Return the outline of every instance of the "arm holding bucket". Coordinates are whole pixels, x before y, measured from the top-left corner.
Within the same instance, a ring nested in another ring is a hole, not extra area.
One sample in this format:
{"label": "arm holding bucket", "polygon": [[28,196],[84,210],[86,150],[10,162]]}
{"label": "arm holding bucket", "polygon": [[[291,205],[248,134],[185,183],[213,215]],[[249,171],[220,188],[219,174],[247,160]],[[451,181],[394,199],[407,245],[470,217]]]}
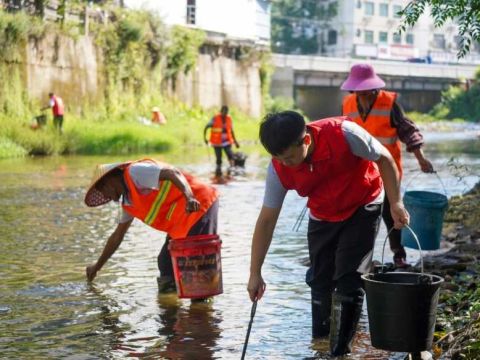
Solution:
{"label": "arm holding bucket", "polygon": [[382,153],[378,160],[374,161],[377,163],[383,181],[386,194],[390,202],[390,209],[394,222],[394,226],[397,230],[409,223],[409,215],[405,208],[401,199],[399,175],[398,170],[391,155],[387,149],[383,147]]}
{"label": "arm holding bucket", "polygon": [[250,276],[247,288],[251,301],[259,300],[263,295],[266,285],[261,274],[261,269],[272,239],[274,231],[281,208],[271,208],[263,206],[258,217],[255,228],[252,240],[251,260],[250,271]]}
{"label": "arm holding bucket", "polygon": [[200,203],[194,196],[190,186],[187,181],[185,177],[178,169],[172,168],[163,168],[160,172],[159,177],[159,181],[168,180],[172,182],[184,195],[187,201],[186,204],[186,209],[187,213],[194,212],[200,210]]}
{"label": "arm holding bucket", "polygon": [[123,240],[126,233],[132,223],[133,219],[126,222],[118,224],[115,230],[108,239],[100,256],[96,263],[86,267],[86,275],[88,281],[93,281],[96,276],[98,271],[100,271],[103,266],[108,260],[116,251]]}
{"label": "arm holding bucket", "polygon": [[421,147],[419,147],[412,151],[416,158],[419,164],[422,171],[422,172],[429,173],[433,173],[434,169],[432,163],[426,158],[425,157]]}

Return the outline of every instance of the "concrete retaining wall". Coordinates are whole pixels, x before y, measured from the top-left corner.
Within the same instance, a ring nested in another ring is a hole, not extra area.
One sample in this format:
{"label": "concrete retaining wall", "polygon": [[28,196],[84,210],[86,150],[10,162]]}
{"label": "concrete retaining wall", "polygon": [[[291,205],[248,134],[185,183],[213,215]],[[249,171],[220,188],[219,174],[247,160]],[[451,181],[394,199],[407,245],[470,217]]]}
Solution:
{"label": "concrete retaining wall", "polygon": [[[30,41],[27,46],[26,57],[26,85],[30,96],[46,103],[49,91],[55,92],[62,96],[70,110],[78,109],[85,103],[94,103],[103,100],[105,86],[103,77],[101,53],[91,37],[81,37],[76,40],[55,35],[50,35],[39,41]],[[218,108],[223,104],[235,107],[253,116],[259,116],[261,112],[262,101],[261,96],[261,88],[258,62],[247,63],[220,55],[199,54],[196,68],[186,75],[182,74],[177,79],[175,89],[171,89],[167,92],[182,101],[191,105],[195,104],[208,108]]]}

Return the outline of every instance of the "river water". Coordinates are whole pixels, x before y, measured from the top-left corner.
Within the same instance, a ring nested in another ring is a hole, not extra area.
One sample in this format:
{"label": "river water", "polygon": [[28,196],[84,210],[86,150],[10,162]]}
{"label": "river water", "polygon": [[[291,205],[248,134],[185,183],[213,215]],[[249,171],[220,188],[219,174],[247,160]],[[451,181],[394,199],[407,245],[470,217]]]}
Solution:
{"label": "river water", "polygon": [[[0,359],[113,359],[129,357],[156,359],[240,359],[250,314],[251,305],[246,292],[249,269],[250,242],[255,221],[262,202],[265,170],[269,157],[255,149],[248,149],[247,177],[218,187],[221,194],[219,230],[223,243],[222,252],[224,293],[205,305],[177,299],[176,295],[158,295],[156,281],[156,256],[163,243],[163,235],[138,222],[134,223],[121,246],[92,284],[87,284],[84,274],[85,266],[96,260],[115,224],[118,208],[114,205],[91,209],[83,205],[84,192],[95,164],[127,159],[123,157],[64,157],[6,160],[0,162]],[[287,196],[263,272],[268,287],[264,298],[259,302],[247,351],[248,359],[326,359],[324,352],[325,344],[311,342],[309,288],[303,283],[306,269],[304,263],[308,256],[305,235],[307,220],[303,222],[298,233],[291,230],[306,201],[292,193]],[[449,196],[461,193],[478,181],[480,172],[478,129],[466,131],[461,129],[452,134],[425,133],[428,143],[427,154],[432,160]],[[183,154],[158,155],[154,157],[180,166],[207,180],[213,167],[213,155],[198,148]],[[390,354],[370,347],[367,318],[364,310],[352,359],[401,359],[405,354]],[[435,175],[417,175],[416,164],[411,155],[405,155],[405,185],[415,176],[408,189],[426,188],[445,191]],[[376,243],[375,258],[380,259],[380,249],[386,233],[383,227]],[[408,259],[413,262],[418,258],[417,250],[408,250]],[[387,249],[386,260],[392,260]]]}

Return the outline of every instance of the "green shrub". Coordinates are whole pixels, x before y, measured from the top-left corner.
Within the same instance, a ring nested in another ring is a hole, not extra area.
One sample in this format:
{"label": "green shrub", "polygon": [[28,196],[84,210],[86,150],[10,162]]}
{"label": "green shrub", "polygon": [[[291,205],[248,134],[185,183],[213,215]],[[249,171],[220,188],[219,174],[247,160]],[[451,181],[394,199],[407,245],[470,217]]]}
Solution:
{"label": "green shrub", "polygon": [[438,119],[430,114],[426,113],[422,113],[414,111],[415,112],[410,112],[406,114],[408,118],[409,118],[415,123],[425,123],[437,121]]}
{"label": "green shrub", "polygon": [[480,119],[480,103],[478,100],[480,97],[480,84],[474,83],[467,92],[463,88],[456,86],[452,86],[442,93],[442,97],[441,104],[433,110],[432,114],[437,117],[441,117],[446,116],[447,119],[452,119],[459,118],[470,121],[478,122]]}
{"label": "green shrub", "polygon": [[0,159],[5,158],[22,157],[26,155],[27,155],[27,150],[10,140],[10,139],[3,137],[0,136]]}

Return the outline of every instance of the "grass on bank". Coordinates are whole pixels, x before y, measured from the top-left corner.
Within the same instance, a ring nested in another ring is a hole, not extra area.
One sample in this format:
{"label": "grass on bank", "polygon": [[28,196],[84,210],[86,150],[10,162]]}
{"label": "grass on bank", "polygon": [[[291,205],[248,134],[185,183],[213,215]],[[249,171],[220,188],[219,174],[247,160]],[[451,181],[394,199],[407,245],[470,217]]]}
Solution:
{"label": "grass on bank", "polygon": [[[32,129],[30,125],[34,123],[34,114],[25,118],[0,116],[0,158],[23,156],[27,154],[31,155],[98,154],[124,154],[165,152],[177,147],[182,147],[192,148],[203,145],[203,129],[207,122],[217,113],[218,109],[205,110],[199,107],[190,107],[178,102],[161,99],[139,104],[135,110],[133,106],[116,108],[114,114],[103,109],[85,109],[80,116],[66,112],[63,127],[63,134],[59,135],[53,126],[52,115],[48,112],[46,127],[39,129]],[[234,123],[235,134],[240,143],[257,141],[258,133],[258,125],[259,119],[248,116],[232,108],[231,113]],[[167,125],[149,124],[152,106],[158,106],[167,118]]]}

